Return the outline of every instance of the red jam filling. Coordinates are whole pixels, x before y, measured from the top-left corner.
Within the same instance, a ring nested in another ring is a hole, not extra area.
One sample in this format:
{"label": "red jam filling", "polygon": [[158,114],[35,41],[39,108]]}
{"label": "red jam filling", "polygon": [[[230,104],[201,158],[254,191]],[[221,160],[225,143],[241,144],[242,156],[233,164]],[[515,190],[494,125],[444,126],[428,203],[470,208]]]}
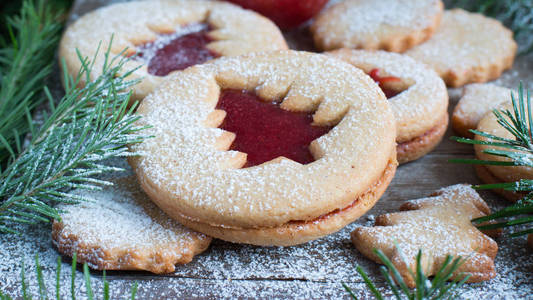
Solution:
{"label": "red jam filling", "polygon": [[328,132],[332,127],[310,125],[313,121],[312,114],[301,112],[292,112],[282,109],[276,102],[265,102],[251,92],[236,90],[223,90],[216,108],[226,111],[226,116],[220,128],[235,133],[236,137],[230,149],[247,153],[247,161],[244,167],[249,167],[261,164],[281,156],[303,164],[312,163],[314,159],[309,149],[309,145],[312,141]]}
{"label": "red jam filling", "polygon": [[203,63],[218,56],[205,46],[213,40],[207,35],[210,29],[207,24],[192,24],[183,27],[174,33],[161,35],[157,40],[138,46],[137,58],[148,64],[148,73],[158,76],[164,76],[173,71],[185,69],[190,66]]}
{"label": "red jam filling", "polygon": [[397,77],[391,76],[381,77],[379,74],[379,69],[376,68],[371,70],[368,74],[379,86],[382,90],[388,99],[389,99],[401,93],[403,91],[398,91],[393,89],[387,88],[387,83],[401,81],[401,79]]}

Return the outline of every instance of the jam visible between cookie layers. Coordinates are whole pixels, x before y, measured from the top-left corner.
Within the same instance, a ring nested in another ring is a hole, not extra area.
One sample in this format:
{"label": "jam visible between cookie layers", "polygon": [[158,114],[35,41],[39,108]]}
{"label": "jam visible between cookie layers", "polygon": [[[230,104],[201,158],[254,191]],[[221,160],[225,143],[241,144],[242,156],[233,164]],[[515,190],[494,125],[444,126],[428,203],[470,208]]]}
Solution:
{"label": "jam visible between cookie layers", "polygon": [[312,126],[312,114],[301,112],[291,112],[280,108],[279,103],[263,101],[252,92],[237,90],[223,90],[216,108],[226,111],[226,116],[220,128],[235,133],[236,137],[230,149],[247,153],[247,161],[244,167],[252,167],[282,156],[303,164],[312,163],[314,159],[309,149],[309,145],[312,141],[328,132],[333,127],[325,126]]}
{"label": "jam visible between cookie layers", "polygon": [[138,46],[137,59],[141,60],[147,63],[148,73],[158,76],[164,76],[173,71],[182,70],[193,65],[200,64],[219,56],[205,47],[213,40],[207,35],[211,28],[206,24],[200,23],[189,25],[179,28],[175,33],[160,35],[157,40]]}
{"label": "jam visible between cookie layers", "polygon": [[401,93],[402,91],[395,90],[390,88],[387,88],[387,83],[393,82],[397,82],[401,81],[401,79],[397,77],[391,76],[381,77],[379,74],[380,70],[376,68],[373,68],[368,74],[379,86],[382,90],[388,99],[389,99]]}

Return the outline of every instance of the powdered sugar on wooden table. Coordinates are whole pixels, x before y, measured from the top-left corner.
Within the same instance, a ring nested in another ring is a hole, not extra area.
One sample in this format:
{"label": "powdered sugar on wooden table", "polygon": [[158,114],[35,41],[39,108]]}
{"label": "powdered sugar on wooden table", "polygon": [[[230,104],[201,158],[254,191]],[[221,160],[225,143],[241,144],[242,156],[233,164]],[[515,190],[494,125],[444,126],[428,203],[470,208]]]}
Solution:
{"label": "powdered sugar on wooden table", "polygon": [[[457,144],[448,139],[453,133],[449,130],[442,143],[431,153],[418,161],[400,166],[396,176],[383,197],[371,211],[353,224],[333,235],[304,245],[289,248],[273,247],[267,248],[233,244],[215,240],[210,248],[187,265],[178,266],[175,273],[164,276],[157,276],[143,272],[107,272],[111,283],[110,289],[113,298],[121,298],[128,293],[134,280],[139,284],[138,299],[186,298],[260,298],[277,299],[294,298],[301,299],[348,298],[340,283],[345,281],[363,300],[371,297],[355,268],[358,264],[368,271],[370,277],[378,281],[378,286],[384,286],[376,264],[366,259],[354,248],[349,239],[349,234],[356,226],[373,224],[374,216],[396,211],[404,201],[423,197],[444,186],[460,183],[480,183],[469,166],[450,164],[448,159],[460,157],[474,157],[471,146]],[[50,225],[41,224],[30,228],[24,228],[24,236],[0,235],[0,290],[20,298],[20,264],[23,260],[27,271],[26,282],[35,282],[34,255],[39,254],[44,276],[50,295],[54,296],[55,264],[58,254],[52,244],[50,236]],[[533,251],[526,247],[525,238],[512,238],[505,236],[497,239],[499,251],[495,261],[498,274],[492,281],[465,285],[461,290],[462,299],[532,299]],[[520,57],[515,64],[515,69],[505,73],[496,83],[515,89],[521,79],[533,88],[532,57]],[[60,274],[62,295],[70,296],[70,260],[65,257]],[[78,15],[107,3],[99,0],[76,1],[74,12]],[[508,203],[489,192],[481,194],[493,209],[501,208]],[[77,277],[77,299],[82,299],[85,291],[82,275],[78,267]],[[98,293],[102,288],[101,272],[92,272],[92,280]],[[303,49],[312,49],[309,44],[301,44],[310,41],[306,36],[298,36],[296,45]],[[458,90],[449,90],[453,97],[450,106],[452,110],[457,100]],[[39,286],[31,284],[29,288],[35,295]],[[123,160],[115,163],[128,167]]]}

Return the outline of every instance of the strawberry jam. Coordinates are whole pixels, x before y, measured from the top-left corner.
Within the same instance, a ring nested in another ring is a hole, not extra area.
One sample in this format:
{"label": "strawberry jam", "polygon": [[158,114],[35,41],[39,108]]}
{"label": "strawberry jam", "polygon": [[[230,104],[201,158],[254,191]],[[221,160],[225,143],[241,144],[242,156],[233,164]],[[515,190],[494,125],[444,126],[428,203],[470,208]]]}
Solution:
{"label": "strawberry jam", "polygon": [[388,99],[389,99],[401,93],[403,91],[398,91],[393,89],[387,88],[387,83],[393,82],[397,82],[401,81],[401,79],[397,77],[391,76],[381,77],[379,74],[379,69],[376,68],[371,70],[368,74],[379,86],[382,90]]}
{"label": "strawberry jam", "polygon": [[148,64],[148,73],[158,76],[164,76],[173,71],[182,70],[190,66],[203,63],[218,56],[205,46],[213,40],[207,35],[210,29],[207,24],[192,24],[183,27],[174,33],[161,35],[155,41],[138,46],[137,58]]}
{"label": "strawberry jam", "polygon": [[226,111],[226,117],[220,128],[235,133],[236,137],[231,147],[232,150],[247,153],[247,164],[243,167],[249,167],[261,164],[281,156],[303,164],[312,163],[314,159],[308,147],[312,141],[328,132],[332,127],[310,125],[313,121],[312,114],[301,112],[291,112],[280,108],[278,103],[264,101],[251,92],[236,90],[223,90],[216,108]]}

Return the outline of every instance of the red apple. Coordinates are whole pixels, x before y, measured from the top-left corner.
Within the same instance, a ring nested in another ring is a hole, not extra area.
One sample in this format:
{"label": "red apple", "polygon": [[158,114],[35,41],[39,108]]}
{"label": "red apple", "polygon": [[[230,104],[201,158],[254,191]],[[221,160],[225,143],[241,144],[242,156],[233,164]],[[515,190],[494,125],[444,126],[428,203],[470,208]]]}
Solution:
{"label": "red apple", "polygon": [[329,0],[227,0],[248,9],[251,9],[271,19],[282,29],[289,29],[298,26],[311,18],[319,12]]}

